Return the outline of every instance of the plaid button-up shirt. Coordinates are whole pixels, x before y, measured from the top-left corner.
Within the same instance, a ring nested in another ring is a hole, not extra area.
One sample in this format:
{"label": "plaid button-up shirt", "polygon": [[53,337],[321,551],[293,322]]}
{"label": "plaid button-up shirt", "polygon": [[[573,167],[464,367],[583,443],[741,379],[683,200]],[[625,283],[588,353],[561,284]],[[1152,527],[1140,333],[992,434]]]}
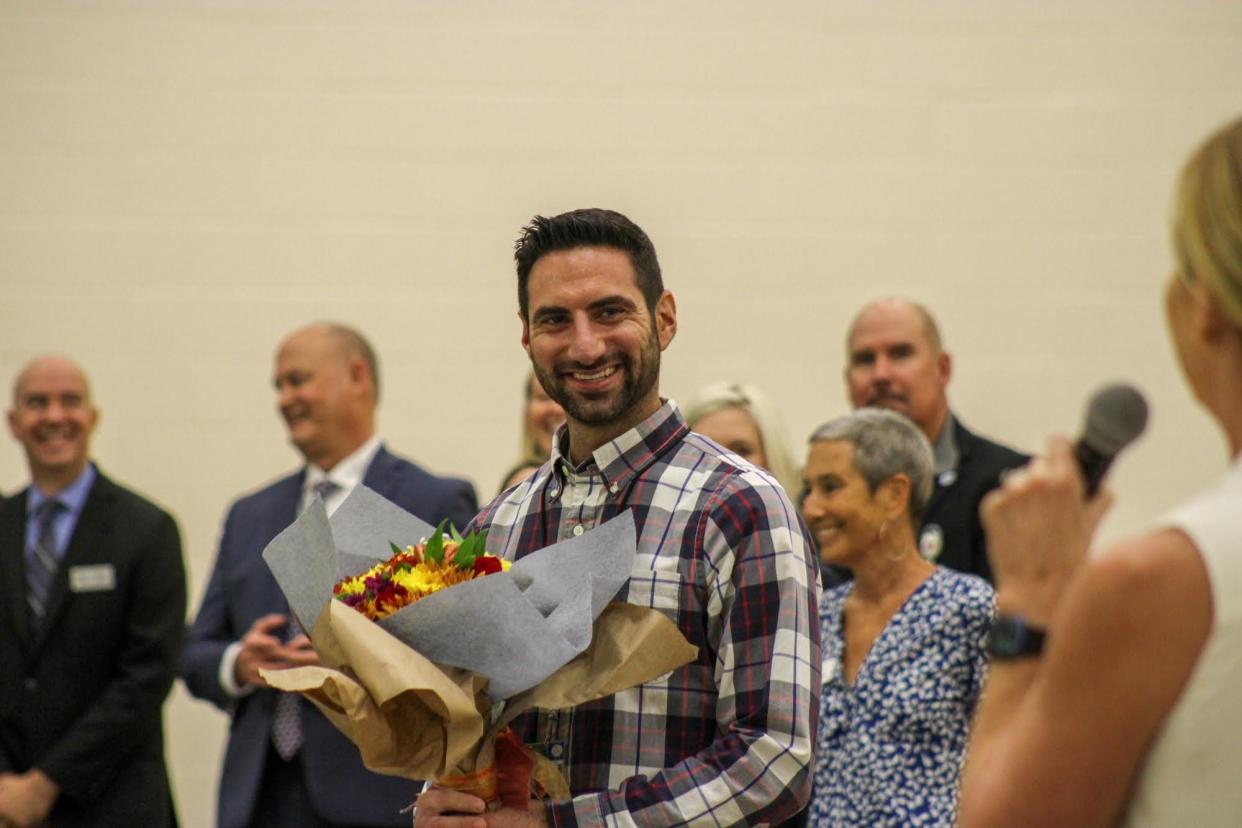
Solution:
{"label": "plaid button-up shirt", "polygon": [[577,470],[555,447],[549,464],[483,509],[473,527],[488,530],[487,548],[512,560],[591,528],[628,509],[637,526],[637,557],[631,577],[618,598],[665,612],[700,653],[695,661],[651,682],[566,711],[528,713],[514,724],[517,734],[561,763],[575,798],[549,805],[549,819],[556,825],[772,824],[795,813],[808,798],[820,685],[819,594],[818,569],[794,505],[771,476],[690,430],[674,404],[667,401],[654,415],[599,449]]}

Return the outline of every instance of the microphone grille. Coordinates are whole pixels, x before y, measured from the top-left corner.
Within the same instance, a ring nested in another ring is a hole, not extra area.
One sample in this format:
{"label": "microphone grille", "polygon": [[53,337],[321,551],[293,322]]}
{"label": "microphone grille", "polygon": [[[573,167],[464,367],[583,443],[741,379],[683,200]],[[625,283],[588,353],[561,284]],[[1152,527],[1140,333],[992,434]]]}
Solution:
{"label": "microphone grille", "polygon": [[1104,456],[1113,456],[1139,436],[1145,429],[1148,418],[1148,405],[1142,394],[1130,384],[1118,383],[1103,387],[1094,394],[1089,404],[1082,438],[1082,442]]}

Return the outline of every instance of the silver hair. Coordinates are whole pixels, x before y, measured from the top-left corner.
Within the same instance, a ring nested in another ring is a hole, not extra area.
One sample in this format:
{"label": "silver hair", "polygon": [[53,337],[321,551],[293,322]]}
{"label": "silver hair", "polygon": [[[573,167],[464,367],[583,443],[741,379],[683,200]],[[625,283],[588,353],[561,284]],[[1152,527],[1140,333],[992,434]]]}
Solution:
{"label": "silver hair", "polygon": [[809,441],[845,441],[853,446],[853,464],[873,494],[884,481],[898,474],[905,474],[911,482],[907,509],[912,526],[917,531],[932,492],[933,454],[928,440],[910,419],[894,411],[877,408],[860,408],[851,413],[832,420],[816,428]]}

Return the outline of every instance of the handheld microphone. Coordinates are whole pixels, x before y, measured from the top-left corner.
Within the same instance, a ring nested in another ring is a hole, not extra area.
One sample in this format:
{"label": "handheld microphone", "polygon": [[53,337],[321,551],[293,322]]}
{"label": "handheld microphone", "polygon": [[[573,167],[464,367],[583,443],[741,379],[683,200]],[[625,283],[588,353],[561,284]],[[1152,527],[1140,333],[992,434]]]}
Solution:
{"label": "handheld microphone", "polygon": [[1112,384],[1099,389],[1090,400],[1086,414],[1082,435],[1074,445],[1074,452],[1086,484],[1086,497],[1090,500],[1097,492],[1101,482],[1118,453],[1143,433],[1148,419],[1148,405],[1142,394],[1132,386],[1125,384]]}

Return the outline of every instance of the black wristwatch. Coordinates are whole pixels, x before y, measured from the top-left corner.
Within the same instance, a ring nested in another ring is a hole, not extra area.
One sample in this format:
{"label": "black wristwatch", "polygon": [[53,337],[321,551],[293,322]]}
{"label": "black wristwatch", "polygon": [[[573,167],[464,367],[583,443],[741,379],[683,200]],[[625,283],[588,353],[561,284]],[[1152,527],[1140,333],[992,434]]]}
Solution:
{"label": "black wristwatch", "polygon": [[990,657],[997,660],[1006,660],[1041,654],[1046,636],[1045,630],[1029,625],[1023,617],[1011,615],[998,615],[994,620],[986,640],[985,649]]}

